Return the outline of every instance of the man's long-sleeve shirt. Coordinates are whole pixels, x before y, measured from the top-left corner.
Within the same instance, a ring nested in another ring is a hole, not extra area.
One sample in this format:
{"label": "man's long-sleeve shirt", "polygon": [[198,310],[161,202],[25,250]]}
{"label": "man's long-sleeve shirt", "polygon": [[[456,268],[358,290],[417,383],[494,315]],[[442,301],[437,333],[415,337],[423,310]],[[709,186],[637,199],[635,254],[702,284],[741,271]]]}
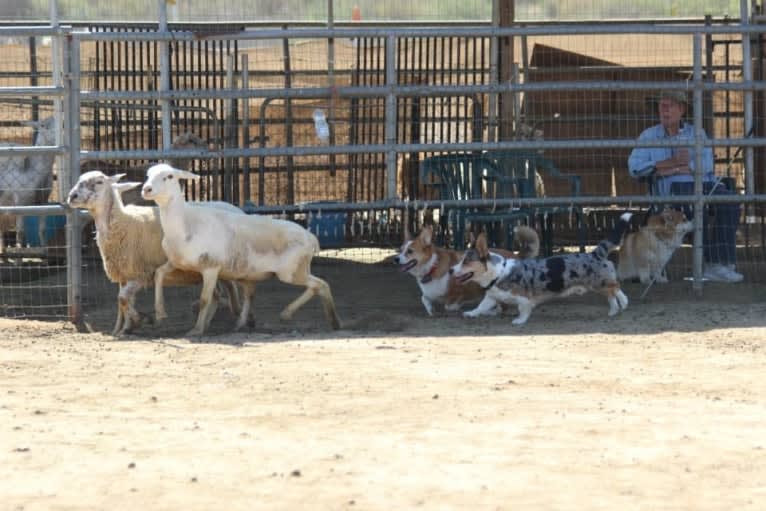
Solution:
{"label": "man's long-sleeve shirt", "polygon": [[[669,195],[672,183],[679,182],[693,182],[696,163],[696,158],[693,145],[695,136],[693,124],[684,123],[677,135],[670,137],[664,127],[660,124],[651,127],[643,131],[638,138],[639,141],[647,141],[668,139],[669,140],[683,140],[689,142],[689,167],[693,174],[679,174],[662,177],[657,175],[656,184],[656,192],[660,195]],[[654,172],[657,163],[672,157],[673,153],[679,147],[635,147],[628,158],[628,167],[630,175],[636,178],[647,176]],[[709,182],[715,181],[714,170],[713,152],[711,147],[704,147],[702,156],[703,174],[703,182]]]}

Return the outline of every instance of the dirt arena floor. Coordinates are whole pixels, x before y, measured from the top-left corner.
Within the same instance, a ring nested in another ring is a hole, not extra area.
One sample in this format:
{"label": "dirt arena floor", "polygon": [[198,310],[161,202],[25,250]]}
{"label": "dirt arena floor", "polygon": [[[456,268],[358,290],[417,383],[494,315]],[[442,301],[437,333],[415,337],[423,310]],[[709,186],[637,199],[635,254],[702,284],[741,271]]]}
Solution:
{"label": "dirt arena floor", "polygon": [[[83,307],[91,333],[81,333],[63,321],[0,320],[0,510],[12,510],[413,509],[762,510],[766,505],[766,293],[762,285],[707,285],[701,299],[690,292],[688,281],[652,288],[644,301],[638,284],[625,286],[633,303],[620,317],[607,318],[607,306],[599,297],[578,297],[541,306],[524,327],[512,327],[509,317],[468,321],[452,315],[425,318],[414,280],[384,265],[316,261],[315,270],[332,284],[345,328],[330,332],[316,303],[309,303],[290,324],[278,321],[277,313],[298,291],[269,282],[258,289],[258,323],[252,331],[229,333],[233,320],[224,309],[215,318],[211,334],[198,343],[183,337],[194,321],[189,305],[196,290],[169,290],[171,320],[120,339],[108,335],[114,319],[115,286],[97,286],[91,275]],[[150,296],[144,295],[139,307],[149,311]]]}

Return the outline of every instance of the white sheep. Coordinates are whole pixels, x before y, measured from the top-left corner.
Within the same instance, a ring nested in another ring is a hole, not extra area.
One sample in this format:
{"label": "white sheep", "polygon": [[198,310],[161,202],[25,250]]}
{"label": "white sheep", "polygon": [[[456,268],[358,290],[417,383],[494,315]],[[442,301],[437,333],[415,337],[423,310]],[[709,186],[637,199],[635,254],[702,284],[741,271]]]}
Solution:
{"label": "white sheep", "polygon": [[[0,206],[23,206],[44,203],[48,200],[52,187],[53,169],[55,154],[49,153],[24,157],[18,156],[0,158]],[[38,130],[34,146],[50,146],[55,145],[55,122],[52,116],[37,122],[29,121],[22,123]],[[23,244],[24,240],[23,216],[16,216],[16,229],[17,243]],[[4,251],[4,233],[0,231],[0,252]],[[11,146],[11,144],[2,142],[2,146]]]}
{"label": "white sheep", "polygon": [[[316,237],[307,230],[294,222],[256,215],[248,215],[244,218],[236,217],[229,212],[191,207],[186,203],[179,180],[196,180],[200,177],[190,172],[176,169],[167,164],[157,164],[147,169],[147,179],[142,190],[143,199],[153,200],[159,205],[160,217],[164,234],[162,245],[169,261],[156,271],[154,287],[159,288],[167,272],[176,268],[201,272],[204,284],[200,297],[200,309],[195,326],[187,335],[202,335],[210,322],[210,307],[214,287],[218,278],[231,279],[251,286],[256,282],[275,276],[283,282],[306,287],[304,293],[292,302],[281,312],[280,317],[285,320],[291,318],[298,309],[315,295],[320,295],[326,316],[334,329],[341,328],[330,287],[325,281],[311,274],[310,267],[313,256],[319,251],[319,243]],[[252,291],[251,287],[243,293],[243,302],[236,328],[241,328],[249,318]]]}
{"label": "white sheep", "polygon": [[[100,171],[95,170],[84,173],[70,191],[67,200],[69,206],[88,210],[96,223],[96,239],[102,259],[105,272],[108,278],[119,285],[117,318],[112,334],[121,335],[128,332],[140,323],[140,315],[134,307],[135,295],[141,288],[153,286],[155,270],[167,261],[161,245],[162,235],[158,209],[150,206],[124,205],[120,193],[143,184],[134,182],[118,183],[124,174],[107,176]],[[167,276],[163,284],[174,286],[191,285],[201,282],[200,273],[177,271]],[[240,209],[228,203],[212,202],[199,205],[226,210],[233,214],[245,215]],[[231,283],[227,283],[230,306],[236,315],[239,311],[237,292]],[[159,293],[162,311],[164,311],[163,293],[160,288]]]}

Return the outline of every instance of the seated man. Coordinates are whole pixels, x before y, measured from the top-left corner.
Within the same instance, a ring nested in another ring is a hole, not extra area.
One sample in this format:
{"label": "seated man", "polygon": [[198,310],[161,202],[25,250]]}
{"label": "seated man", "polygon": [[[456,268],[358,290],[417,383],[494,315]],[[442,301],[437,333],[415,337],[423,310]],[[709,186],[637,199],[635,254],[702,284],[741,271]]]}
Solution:
{"label": "seated man", "polygon": [[[631,175],[636,178],[655,176],[655,193],[664,196],[693,194],[695,156],[693,147],[637,147],[632,150],[628,160],[628,168]],[[741,282],[744,276],[735,270],[736,256],[736,232],[740,217],[740,206],[736,204],[713,204],[708,206],[711,218],[705,214],[703,236],[703,249],[705,265],[703,277],[711,281],[724,282]],[[694,126],[683,121],[687,106],[687,97],[683,91],[663,91],[658,103],[660,123],[643,131],[638,140],[643,141],[667,139],[686,140],[692,143],[695,137]],[[702,156],[702,165],[704,194],[732,194],[714,175],[714,165],[712,147],[705,147]],[[691,218],[691,208],[685,208],[687,215]]]}

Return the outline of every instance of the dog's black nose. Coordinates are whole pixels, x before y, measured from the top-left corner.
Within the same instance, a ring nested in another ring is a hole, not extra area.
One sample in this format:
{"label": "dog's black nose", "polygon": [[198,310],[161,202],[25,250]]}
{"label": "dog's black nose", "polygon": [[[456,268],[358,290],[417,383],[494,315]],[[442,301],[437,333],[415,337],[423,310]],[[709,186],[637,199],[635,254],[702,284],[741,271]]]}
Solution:
{"label": "dog's black nose", "polygon": [[450,267],[449,269],[449,273],[451,276],[454,272],[453,268]]}

